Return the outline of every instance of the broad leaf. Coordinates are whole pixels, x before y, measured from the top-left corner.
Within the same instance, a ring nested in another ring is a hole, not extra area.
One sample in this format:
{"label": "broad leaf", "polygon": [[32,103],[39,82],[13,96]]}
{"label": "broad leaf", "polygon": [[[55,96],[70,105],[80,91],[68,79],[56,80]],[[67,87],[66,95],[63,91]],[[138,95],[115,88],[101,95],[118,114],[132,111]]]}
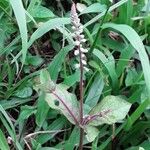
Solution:
{"label": "broad leaf", "polygon": [[95,118],[88,124],[95,126],[101,125],[104,124],[112,124],[118,122],[119,122],[124,119],[128,112],[131,106],[131,104],[130,103],[126,101],[122,98],[118,96],[111,96],[113,95],[105,97],[99,104],[98,103],[96,107],[94,107],[90,113],[91,116],[97,116],[92,118]]}
{"label": "broad leaf", "polygon": [[46,93],[46,97],[45,98],[51,108],[56,109],[62,112],[67,118],[71,123],[76,124],[79,120],[79,109],[77,101],[75,95],[74,95],[70,93],[61,85],[57,85],[56,84],[55,89],[53,89],[51,93]]}
{"label": "broad leaf", "polygon": [[42,90],[45,94],[45,99],[48,103],[51,108],[58,110],[67,117],[67,118],[70,122],[74,124],[78,124],[79,120],[79,109],[77,100],[75,96],[67,91],[65,86],[64,85],[56,84],[52,81],[48,72],[49,71],[43,70],[45,71],[41,71],[40,76],[40,83],[38,80],[37,83],[35,86],[35,88],[38,92],[38,89]]}
{"label": "broad leaf", "polygon": [[97,103],[101,95],[102,91],[104,87],[104,82],[101,76],[98,75],[95,79],[91,86],[90,91],[89,89],[88,95],[85,101],[85,105],[86,104],[92,109]]}
{"label": "broad leaf", "polygon": [[30,13],[33,17],[38,18],[48,18],[51,17],[49,18],[55,17],[55,16],[51,10],[45,7],[41,6],[35,6],[33,9],[32,8]]}
{"label": "broad leaf", "polygon": [[15,93],[15,97],[16,96],[20,98],[26,98],[31,96],[33,91],[32,92],[32,88],[30,87],[24,87],[23,89],[19,90]]}
{"label": "broad leaf", "polygon": [[89,142],[95,141],[93,140],[98,136],[99,132],[99,130],[95,127],[91,126],[87,126],[85,127],[86,137]]}

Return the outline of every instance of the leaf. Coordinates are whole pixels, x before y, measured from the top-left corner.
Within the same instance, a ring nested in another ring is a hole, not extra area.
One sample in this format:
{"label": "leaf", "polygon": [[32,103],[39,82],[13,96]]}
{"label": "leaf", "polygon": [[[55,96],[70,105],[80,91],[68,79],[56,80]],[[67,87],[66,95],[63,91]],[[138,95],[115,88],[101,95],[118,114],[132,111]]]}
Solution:
{"label": "leaf", "polygon": [[39,56],[31,56],[31,55],[27,57],[26,61],[27,65],[39,66],[44,62],[43,58],[42,58]]}
{"label": "leaf", "polygon": [[148,90],[149,96],[150,98],[150,64],[149,59],[143,44],[139,36],[134,29],[127,25],[123,25],[121,24],[119,25],[111,23],[106,23],[108,24],[105,24],[101,27],[104,29],[108,28],[112,28],[118,31],[126,37],[127,39],[135,49],[138,52],[139,56],[142,66],[145,79],[145,82]]}
{"label": "leaf", "polygon": [[131,68],[127,70],[127,75],[125,81],[126,86],[130,86],[138,84],[143,84],[141,80],[141,78],[143,74],[143,72],[137,72],[135,68]]}
{"label": "leaf", "polygon": [[[106,11],[103,11],[103,12],[99,14],[93,18],[84,25],[84,28],[92,24],[97,21],[103,16],[105,15]],[[122,0],[113,5],[109,8],[108,12],[110,12],[122,5],[128,1],[129,0]]]}
{"label": "leaf", "polygon": [[121,50],[121,54],[119,60],[117,64],[116,72],[117,72],[118,77],[122,74],[127,65],[128,65],[131,58],[135,52],[135,51],[131,45],[128,46],[124,49],[120,48]]}
{"label": "leaf", "polygon": [[69,138],[65,143],[64,148],[64,150],[68,150],[66,149],[71,150],[76,146],[74,145],[78,145],[79,141],[79,137],[80,133],[79,132],[79,128],[77,127],[75,127],[71,133],[70,137]]}
{"label": "leaf", "polygon": [[1,145],[0,149],[5,150],[10,150],[9,146],[8,145],[7,141],[4,134],[3,133],[1,129],[0,130],[0,147]]}
{"label": "leaf", "polygon": [[84,11],[87,7],[86,5],[81,3],[77,3],[76,6],[77,10],[80,12]]}
{"label": "leaf", "polygon": [[55,85],[51,79],[49,72],[45,69],[44,69],[40,71],[40,77],[35,77],[34,82],[34,86],[33,86],[36,91],[39,92],[39,90],[40,90],[45,93],[48,93],[55,88]]}
{"label": "leaf", "polygon": [[86,99],[85,101],[85,105],[86,104],[92,109],[97,103],[99,99],[101,94],[104,87],[104,82],[101,76],[99,74],[95,79],[90,88]]}
{"label": "leaf", "polygon": [[90,113],[90,115],[97,115],[99,116],[94,119],[94,120],[90,122],[90,125],[96,126],[104,124],[113,124],[117,122],[119,122],[124,119],[128,112],[131,106],[131,104],[130,103],[126,101],[122,98],[118,96],[114,96],[110,95],[111,96],[106,96],[101,102],[94,107]]}
{"label": "leaf", "polygon": [[108,54],[108,58],[106,58],[106,57],[102,52],[97,49],[94,49],[93,53],[97,58],[98,56],[98,58],[103,64],[107,70],[109,74],[112,81],[112,85],[115,90],[116,88],[116,92],[118,89],[118,78],[115,68],[115,62],[113,57],[112,54],[111,55],[109,51]]}
{"label": "leaf", "polygon": [[118,22],[124,24],[126,24],[132,26],[132,22],[133,22],[131,18],[133,17],[133,1],[132,0],[128,0],[128,2],[123,5],[119,8],[119,15]]}
{"label": "leaf", "polygon": [[53,18],[55,19],[50,19],[50,20],[44,23],[32,34],[30,39],[28,43],[28,47],[30,47],[33,43],[33,42],[42,36],[49,31],[53,29],[57,29],[55,28],[60,27],[66,24],[70,24],[70,18]]}
{"label": "leaf", "polygon": [[50,93],[46,93],[46,94],[45,98],[51,108],[58,110],[65,115],[70,122],[74,124],[78,124],[79,118],[79,109],[77,101],[75,95],[74,95],[70,93],[61,85],[56,85],[54,90]]}
{"label": "leaf", "polygon": [[31,96],[30,98],[26,98],[22,99],[18,98],[14,98],[6,100],[0,100],[0,105],[6,110],[17,106],[28,102],[33,100]]}
{"label": "leaf", "polygon": [[36,113],[36,111],[35,107],[31,106],[26,106],[28,105],[24,106],[21,107],[21,111],[17,121],[19,122],[29,118],[31,115]]}
{"label": "leaf", "polygon": [[48,103],[51,108],[58,110],[65,115],[70,122],[74,124],[78,124],[79,118],[79,109],[76,97],[72,94],[70,93],[66,90],[66,86],[59,84],[59,85],[54,83],[51,79],[49,73],[45,70],[40,72],[40,84],[38,81],[37,84],[34,86],[37,87],[45,94],[45,99]]}
{"label": "leaf", "polygon": [[26,17],[24,8],[22,2],[22,0],[10,0],[11,5],[13,9],[15,16],[16,17],[20,32],[22,41],[22,57],[23,55],[22,60],[22,64],[24,64],[26,57],[27,49],[27,45],[28,39],[27,32]]}
{"label": "leaf", "polygon": [[[44,23],[41,23],[41,25],[39,27],[31,36],[27,46],[28,46],[28,49],[34,42],[35,41],[39,38],[43,36],[44,34],[53,29],[55,29],[55,30],[59,28],[59,30],[62,29],[64,31],[65,30],[65,36],[69,37],[70,36],[70,38],[73,42],[72,38],[66,30],[64,29],[64,25],[69,24],[70,24],[70,18],[53,18],[55,19],[50,19],[50,20]],[[14,58],[12,61],[12,63],[13,63],[18,59],[21,54],[20,51]]]}
{"label": "leaf", "polygon": [[72,86],[76,83],[80,81],[80,73],[77,69],[77,71],[69,76],[68,76],[64,79],[63,84],[64,84],[70,87]]}
{"label": "leaf", "polygon": [[55,16],[51,10],[47,8],[40,5],[36,6],[34,6],[30,11],[29,13],[34,17],[37,18],[50,18],[55,17]]}
{"label": "leaf", "polygon": [[43,84],[47,84],[51,82],[51,78],[48,71],[45,69],[44,69],[40,71],[40,83]]}
{"label": "leaf", "polygon": [[107,5],[103,5],[99,3],[95,3],[93,4],[88,7],[84,9],[82,10],[84,11],[81,11],[80,15],[84,14],[95,13],[101,12],[105,11],[107,7],[105,6]]}
{"label": "leaf", "polygon": [[16,96],[20,98],[26,98],[31,96],[33,91],[32,92],[32,88],[30,87],[24,87],[23,89],[19,90],[15,93],[15,97]]}
{"label": "leaf", "polygon": [[[47,128],[47,130],[51,131],[55,130],[53,131],[60,131],[67,123],[65,118],[63,117],[58,117],[60,118],[56,118]],[[40,134],[36,139],[39,143],[43,144],[52,139],[58,132],[51,134],[50,133],[46,134]]]}
{"label": "leaf", "polygon": [[43,124],[46,119],[49,109],[49,105],[48,107],[47,103],[44,98],[45,98],[43,93],[39,96],[37,106],[37,111],[35,115],[36,119],[36,124],[40,127],[42,127]]}
{"label": "leaf", "polygon": [[98,135],[99,134],[99,130],[95,127],[87,125],[85,128],[86,136],[87,140],[90,142],[94,141],[94,140]]}
{"label": "leaf", "polygon": [[128,118],[127,123],[125,127],[126,132],[127,131],[131,128],[134,123],[141,115],[145,110],[149,104],[149,99],[145,99],[147,100],[143,100],[145,101],[140,104],[142,105],[138,105],[140,106],[132,113],[132,115]]}
{"label": "leaf", "polygon": [[17,135],[16,135],[14,126],[10,118],[7,114],[3,107],[0,105],[0,113],[1,111],[0,115],[0,119],[2,122],[2,123],[5,127],[11,137],[13,141],[15,141],[16,148],[19,150],[23,150],[17,138]]}
{"label": "leaf", "polygon": [[53,60],[48,67],[48,70],[53,81],[57,80],[58,75],[60,70],[61,70],[61,67],[64,61],[66,56],[70,50],[72,50],[74,46],[73,45],[69,45],[61,49],[59,53],[53,58]]}

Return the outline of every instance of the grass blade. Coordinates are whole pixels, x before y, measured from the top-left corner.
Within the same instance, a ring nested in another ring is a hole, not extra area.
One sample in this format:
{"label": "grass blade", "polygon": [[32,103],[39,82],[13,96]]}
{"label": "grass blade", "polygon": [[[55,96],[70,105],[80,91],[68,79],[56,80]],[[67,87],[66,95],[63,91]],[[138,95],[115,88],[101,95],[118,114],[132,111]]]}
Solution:
{"label": "grass blade", "polygon": [[22,64],[24,64],[26,57],[27,49],[27,45],[28,39],[27,32],[26,17],[23,5],[21,0],[10,0],[10,3],[12,7],[17,21],[19,28],[21,36],[22,42],[22,51],[21,49],[22,55]]}
{"label": "grass blade", "polygon": [[48,67],[48,72],[49,70],[50,74],[52,80],[56,80],[58,76],[58,74],[61,68],[63,61],[64,63],[64,58],[65,58],[69,51],[73,49],[73,45],[69,45],[63,48],[62,49],[54,58],[53,60]]}
{"label": "grass blade", "polygon": [[42,36],[49,31],[53,29],[57,29],[55,28],[62,26],[66,24],[70,24],[70,19],[68,18],[53,18],[55,19],[51,19],[40,26],[32,35],[29,41],[28,46],[29,48],[33,43],[33,42]]}
{"label": "grass blade", "polygon": [[[86,27],[92,24],[97,21],[103,16],[104,16],[107,10],[103,12],[96,16],[84,25],[84,27]],[[109,8],[108,12],[110,12],[122,5],[128,1],[129,0],[122,0],[120,1]]]}
{"label": "grass blade", "polygon": [[0,130],[0,145],[2,150],[9,150],[10,149],[8,145],[7,141],[4,134],[3,133],[1,129]]}
{"label": "grass blade", "polygon": [[149,96],[150,98],[150,64],[149,59],[143,44],[139,36],[134,29],[127,25],[119,25],[111,23],[106,23],[108,24],[105,24],[101,27],[104,29],[108,28],[112,28],[118,31],[123,35],[126,37],[126,38],[137,52],[138,52],[141,63],[142,66],[145,79],[145,81],[147,88]]}

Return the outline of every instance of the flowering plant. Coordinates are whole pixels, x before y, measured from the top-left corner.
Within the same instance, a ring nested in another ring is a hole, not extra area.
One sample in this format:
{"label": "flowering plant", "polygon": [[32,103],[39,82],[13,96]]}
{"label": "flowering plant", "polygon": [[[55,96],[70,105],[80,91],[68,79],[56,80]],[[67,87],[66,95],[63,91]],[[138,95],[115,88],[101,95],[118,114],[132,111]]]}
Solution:
{"label": "flowering plant", "polygon": [[126,101],[121,97],[119,96],[115,96],[111,95],[106,97],[99,103],[88,111],[89,112],[86,112],[86,108],[84,104],[83,97],[84,91],[83,78],[83,74],[84,70],[89,72],[89,68],[87,66],[87,62],[86,53],[89,53],[88,52],[87,48],[83,47],[86,45],[86,41],[85,37],[83,33],[83,26],[80,22],[80,20],[76,11],[76,7],[74,3],[73,2],[71,9],[71,22],[73,31],[72,35],[75,41],[74,42],[75,47],[74,54],[79,61],[78,62],[75,66],[76,69],[79,69],[80,73],[80,84],[79,89],[80,97],[79,102],[77,99],[75,94],[73,93],[68,92],[67,88],[62,84],[56,84],[52,81],[50,76],[48,72],[45,70],[41,71],[40,78],[40,82],[37,83],[35,87],[37,89],[35,90],[40,89],[44,92],[45,92],[45,98],[47,102],[50,107],[59,111],[73,124],[79,127],[80,131],[80,136],[79,149],[82,150],[83,148],[83,144],[84,134],[85,132],[86,137],[89,142],[91,142],[98,136],[99,130],[95,127],[104,124],[113,124],[117,122],[119,122],[123,119],[124,119],[129,110],[131,106],[131,104]]}

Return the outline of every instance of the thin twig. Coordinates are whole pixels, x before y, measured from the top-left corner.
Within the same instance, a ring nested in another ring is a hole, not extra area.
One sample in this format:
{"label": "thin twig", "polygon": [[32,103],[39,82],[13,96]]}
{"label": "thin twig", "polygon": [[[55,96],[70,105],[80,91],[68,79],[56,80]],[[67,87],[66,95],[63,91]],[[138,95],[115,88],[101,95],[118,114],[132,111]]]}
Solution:
{"label": "thin twig", "polygon": [[26,140],[24,138],[24,141],[29,150],[33,150],[32,149]]}
{"label": "thin twig", "polygon": [[[56,130],[56,131],[53,130],[53,131],[38,131],[33,133],[31,133],[25,136],[24,139],[31,138],[33,136],[37,135],[37,134],[48,134],[48,133],[51,134],[51,133],[58,133],[58,132],[62,132],[67,130]],[[68,130],[68,129],[67,129]]]}

